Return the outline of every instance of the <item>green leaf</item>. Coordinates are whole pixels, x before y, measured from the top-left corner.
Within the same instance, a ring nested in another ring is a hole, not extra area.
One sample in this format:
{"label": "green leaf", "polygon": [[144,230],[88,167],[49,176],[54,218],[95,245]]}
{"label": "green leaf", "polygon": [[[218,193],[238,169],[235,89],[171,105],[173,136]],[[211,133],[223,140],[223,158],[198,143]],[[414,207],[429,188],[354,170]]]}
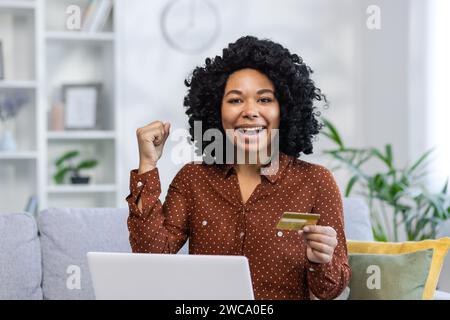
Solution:
{"label": "green leaf", "polygon": [[70,167],[66,167],[61,169],[54,174],[53,178],[56,184],[62,184],[64,182],[64,178],[67,173],[67,172],[71,171],[71,169]]}
{"label": "green leaf", "polygon": [[429,219],[425,218],[420,218],[422,219],[418,219],[418,220],[415,227],[418,232],[419,230],[419,232],[425,229],[425,227],[430,221]]}
{"label": "green leaf", "polygon": [[360,167],[365,163],[372,158],[372,156],[370,152],[367,152],[367,150],[363,150],[365,151],[360,154],[361,159],[357,161],[357,166]]}
{"label": "green leaf", "polygon": [[64,154],[58,159],[57,158],[56,163],[55,161],[56,166],[60,166],[63,162],[67,160],[75,157],[79,155],[79,151],[75,150],[72,151],[69,151]]}
{"label": "green leaf", "polygon": [[374,190],[377,192],[381,192],[384,187],[385,187],[386,183],[385,179],[383,175],[378,173],[374,177],[369,179],[370,180],[369,184],[372,188]]}
{"label": "green leaf", "polygon": [[323,134],[336,143],[340,148],[340,149],[344,149],[344,145],[342,141],[342,139],[336,128],[331,122],[326,119],[323,119],[323,120],[325,127],[330,131],[328,132],[323,132]]}
{"label": "green leaf", "polygon": [[97,164],[98,163],[97,160],[84,160],[77,165],[76,170],[87,169],[94,168]]}
{"label": "green leaf", "polygon": [[349,197],[349,196],[354,185],[357,181],[360,178],[356,175],[352,177],[348,183],[345,191],[345,197]]}
{"label": "green leaf", "polygon": [[389,163],[389,167],[393,170],[393,157],[392,146],[391,144],[387,144],[385,147],[386,157],[387,162]]}
{"label": "green leaf", "polygon": [[385,154],[384,156],[382,152],[375,148],[372,148],[372,151],[373,155],[386,164],[386,165],[389,169],[393,169],[392,158],[392,149],[391,145],[386,145],[385,150],[386,148],[386,157]]}
{"label": "green leaf", "polygon": [[426,159],[430,156],[433,151],[434,153],[434,149],[431,149],[426,152],[407,170],[408,174],[412,174]]}
{"label": "green leaf", "polygon": [[437,215],[441,216],[444,211],[445,211],[444,206],[444,200],[442,199],[438,196],[431,194],[429,194],[425,192],[424,195],[424,197],[428,200],[429,204],[433,207],[434,211],[434,214]]}
{"label": "green leaf", "polygon": [[449,178],[447,178],[443,188],[442,187],[441,193],[443,194],[447,194],[448,186],[449,182]]}
{"label": "green leaf", "polygon": [[372,227],[372,231],[374,238],[375,241],[382,242],[388,242],[388,238],[384,230],[379,226],[377,227],[379,228]]}
{"label": "green leaf", "polygon": [[368,178],[360,168],[356,165],[342,156],[338,154],[335,154],[334,157],[336,159],[347,165],[347,166],[353,173],[357,175],[361,178],[365,180]]}
{"label": "green leaf", "polygon": [[404,190],[403,186],[401,184],[397,183],[393,183],[389,188],[389,193],[391,198],[394,199],[396,198],[398,194],[403,192]]}

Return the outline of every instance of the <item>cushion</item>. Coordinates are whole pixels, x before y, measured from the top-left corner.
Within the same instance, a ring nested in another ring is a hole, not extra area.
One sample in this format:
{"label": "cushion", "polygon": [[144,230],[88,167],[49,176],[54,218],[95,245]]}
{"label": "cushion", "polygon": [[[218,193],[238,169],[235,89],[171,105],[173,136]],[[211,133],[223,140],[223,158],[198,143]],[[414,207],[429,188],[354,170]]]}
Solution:
{"label": "cushion", "polygon": [[436,290],[434,298],[434,300],[450,300],[450,293],[442,291],[440,291]]}
{"label": "cushion", "polygon": [[7,214],[0,214],[0,299],[34,299],[42,299],[41,281],[42,279],[41,256],[37,227],[34,217],[26,213],[9,213]]}
{"label": "cushion", "polygon": [[[448,254],[445,259],[444,262],[443,267],[440,278],[439,277],[438,289],[443,291],[450,292],[450,254]],[[442,222],[438,225],[437,232],[437,238],[446,237],[450,237],[450,219],[449,219]]]}
{"label": "cushion", "polygon": [[372,230],[370,217],[369,210],[367,205],[363,199],[354,197],[348,198],[343,198],[344,220],[345,234],[347,239],[362,241],[374,241]]}
{"label": "cushion", "polygon": [[127,221],[128,209],[110,209],[106,208],[76,209],[50,209],[42,211],[38,218],[38,225],[41,235],[41,242],[43,261],[43,293],[45,299],[91,299],[95,298],[88,267],[86,255],[88,251],[107,252],[131,252],[128,237]]}
{"label": "cushion", "polygon": [[[401,242],[397,243],[383,242],[361,242],[348,240],[347,244],[349,256],[356,254],[361,254],[366,255],[367,262],[373,259],[373,265],[379,262],[381,257],[375,255],[396,255],[400,261],[412,261],[409,259],[418,259],[425,267],[424,257],[415,256],[415,258],[407,257],[408,258],[400,257],[399,255],[419,252],[429,249],[433,250],[431,262],[422,294],[422,299],[430,300],[433,299],[443,262],[446,254],[450,246],[450,238],[443,238],[435,240],[427,240],[415,242]],[[416,272],[411,264],[403,264],[403,272],[394,274],[387,279],[390,281],[409,281],[409,272]],[[363,277],[360,273],[364,271],[356,268],[355,272],[352,265],[352,277]],[[368,281],[369,274],[368,275],[366,270],[365,280]],[[352,297],[352,286],[350,286],[350,297]],[[399,296],[397,299],[404,298]],[[396,259],[394,257],[391,262]],[[385,276],[381,273],[381,277]],[[359,260],[355,258],[354,261]],[[357,273],[356,276],[353,272]]]}
{"label": "cushion", "polygon": [[[349,300],[418,300],[422,298],[431,263],[433,253],[433,249],[429,249],[412,253],[395,255],[389,254],[349,254],[349,261],[352,271],[352,276],[349,284],[350,290]],[[404,266],[408,266],[406,270]]]}

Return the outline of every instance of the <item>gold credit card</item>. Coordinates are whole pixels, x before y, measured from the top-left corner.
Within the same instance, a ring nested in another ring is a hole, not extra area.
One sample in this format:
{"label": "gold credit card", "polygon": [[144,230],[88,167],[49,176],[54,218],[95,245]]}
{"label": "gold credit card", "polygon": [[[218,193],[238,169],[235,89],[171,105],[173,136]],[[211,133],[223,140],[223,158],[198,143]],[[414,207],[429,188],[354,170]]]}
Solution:
{"label": "gold credit card", "polygon": [[320,217],[320,214],[308,213],[284,212],[276,227],[277,229],[288,230],[302,230],[304,226],[309,225],[316,225]]}

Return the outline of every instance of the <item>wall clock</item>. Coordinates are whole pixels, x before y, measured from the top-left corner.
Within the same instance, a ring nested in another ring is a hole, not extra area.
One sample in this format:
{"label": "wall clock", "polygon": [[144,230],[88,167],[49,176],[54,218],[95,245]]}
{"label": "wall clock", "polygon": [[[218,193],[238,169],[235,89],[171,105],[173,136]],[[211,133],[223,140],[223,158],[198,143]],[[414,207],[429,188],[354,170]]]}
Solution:
{"label": "wall clock", "polygon": [[160,23],[163,36],[167,43],[174,49],[181,52],[192,54],[201,52],[210,47],[217,37],[220,31],[220,16],[217,8],[210,0],[172,0],[165,5],[161,13]]}

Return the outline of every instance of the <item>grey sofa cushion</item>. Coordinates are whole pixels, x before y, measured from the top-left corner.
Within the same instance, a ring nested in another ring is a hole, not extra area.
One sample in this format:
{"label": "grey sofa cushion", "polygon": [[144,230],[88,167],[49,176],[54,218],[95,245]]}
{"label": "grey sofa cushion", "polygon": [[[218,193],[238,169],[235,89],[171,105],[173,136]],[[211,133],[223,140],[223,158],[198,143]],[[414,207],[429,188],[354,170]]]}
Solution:
{"label": "grey sofa cushion", "polygon": [[[449,251],[445,259],[441,272],[439,280],[438,288],[443,291],[450,292],[450,251]],[[450,220],[447,220],[443,222],[438,226],[437,234],[437,238],[446,237],[450,237]],[[450,296],[448,296],[449,301],[450,300]]]}
{"label": "grey sofa cushion", "polygon": [[87,263],[86,253],[90,251],[109,252],[131,252],[128,237],[128,233],[126,220],[128,215],[128,209],[115,209],[95,208],[93,209],[49,209],[41,212],[38,219],[38,224],[41,235],[41,243],[43,263],[43,289],[44,299],[95,299]]}
{"label": "grey sofa cushion", "polygon": [[351,197],[349,198],[343,198],[345,232],[347,240],[370,241],[374,241],[373,235],[371,227],[370,215],[369,210],[367,205],[362,198]]}
{"label": "grey sofa cushion", "polygon": [[11,213],[7,214],[0,214],[0,299],[42,299],[41,281],[42,277],[40,246],[35,218],[30,215],[25,213]]}

